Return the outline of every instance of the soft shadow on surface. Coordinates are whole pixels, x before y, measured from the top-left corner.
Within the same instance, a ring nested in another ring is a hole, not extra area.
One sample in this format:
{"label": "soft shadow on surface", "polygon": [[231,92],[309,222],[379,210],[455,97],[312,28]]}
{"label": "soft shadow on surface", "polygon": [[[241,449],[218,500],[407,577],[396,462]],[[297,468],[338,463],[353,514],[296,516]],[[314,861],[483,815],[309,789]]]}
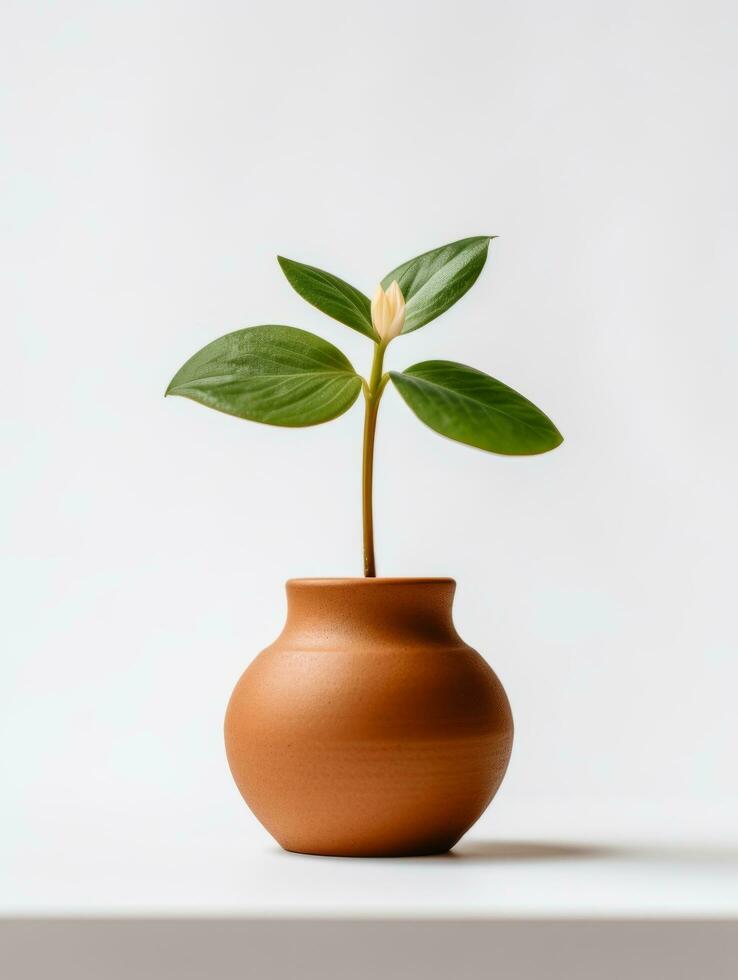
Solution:
{"label": "soft shadow on surface", "polygon": [[561,842],[535,841],[475,840],[467,842],[461,841],[453,850],[442,856],[448,859],[468,861],[511,862],[589,859],[603,859],[618,856],[621,849],[602,845]]}
{"label": "soft shadow on surface", "polygon": [[451,851],[434,859],[464,862],[528,862],[566,860],[602,860],[628,862],[632,861],[660,863],[665,862],[686,865],[717,865],[729,870],[738,870],[738,846],[682,845],[678,844],[636,843],[618,846],[604,844],[542,841],[463,840]]}

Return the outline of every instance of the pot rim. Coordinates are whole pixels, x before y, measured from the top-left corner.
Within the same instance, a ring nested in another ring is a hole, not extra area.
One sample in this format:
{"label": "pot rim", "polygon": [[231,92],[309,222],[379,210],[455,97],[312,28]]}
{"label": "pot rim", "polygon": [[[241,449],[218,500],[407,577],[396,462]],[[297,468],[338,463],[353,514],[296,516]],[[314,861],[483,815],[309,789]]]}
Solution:
{"label": "pot rim", "polygon": [[420,577],[321,577],[289,578],[286,583],[289,587],[295,585],[318,588],[322,586],[361,586],[374,587],[378,585],[423,585],[456,584],[455,578],[448,577],[418,576]]}

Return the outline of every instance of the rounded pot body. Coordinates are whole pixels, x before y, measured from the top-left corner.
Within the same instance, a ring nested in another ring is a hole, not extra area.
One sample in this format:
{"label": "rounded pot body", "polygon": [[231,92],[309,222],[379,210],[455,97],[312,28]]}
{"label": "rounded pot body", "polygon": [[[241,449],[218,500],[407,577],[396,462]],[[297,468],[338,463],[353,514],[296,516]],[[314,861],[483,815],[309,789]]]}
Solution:
{"label": "rounded pot body", "polygon": [[225,740],[229,764],[238,788],[257,818],[286,850],[318,854],[357,856],[392,856],[437,853],[450,849],[485,810],[502,781],[511,753],[513,725],[509,703],[501,683],[483,658],[459,638],[452,621],[453,579],[306,579],[287,582],[288,616],[281,636],[255,659],[237,682],[225,718]]}

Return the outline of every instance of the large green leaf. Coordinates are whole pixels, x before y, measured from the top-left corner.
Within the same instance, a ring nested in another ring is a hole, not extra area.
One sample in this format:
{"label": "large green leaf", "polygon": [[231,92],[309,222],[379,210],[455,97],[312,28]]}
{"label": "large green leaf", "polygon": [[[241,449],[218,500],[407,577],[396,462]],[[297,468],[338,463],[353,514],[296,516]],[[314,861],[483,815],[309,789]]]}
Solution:
{"label": "large green leaf", "polygon": [[563,438],[551,420],[526,398],[497,380],[471,367],[448,361],[426,361],[410,367],[402,373],[390,372],[390,377],[404,400],[421,421],[444,436],[492,452],[508,455],[532,455],[552,450],[562,442]]}
{"label": "large green leaf", "polygon": [[496,236],[479,236],[465,239],[434,249],[404,263],[388,274],[381,282],[385,291],[395,279],[401,289],[406,302],[406,315],[403,333],[408,333],[423,326],[446,311],[468,291],[477,279],[485,264],[490,240]]}
{"label": "large green leaf", "polygon": [[172,379],[165,394],[183,396],[220,411],[246,419],[274,425],[295,427],[319,424],[340,416],[354,403],[361,389],[362,381],[341,351],[320,337],[290,326],[262,325],[236,331],[210,343],[188,360]]}
{"label": "large green leaf", "polygon": [[377,337],[372,324],[370,299],[353,286],[323,270],[279,256],[278,261],[286,277],[297,293],[314,306],[331,317],[376,341]]}

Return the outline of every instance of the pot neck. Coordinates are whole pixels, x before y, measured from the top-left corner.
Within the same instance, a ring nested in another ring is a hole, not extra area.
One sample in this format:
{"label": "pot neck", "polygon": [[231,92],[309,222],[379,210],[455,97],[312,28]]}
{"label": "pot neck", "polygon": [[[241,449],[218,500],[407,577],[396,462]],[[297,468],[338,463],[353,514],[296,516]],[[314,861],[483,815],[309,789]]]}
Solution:
{"label": "pot neck", "polygon": [[368,648],[378,650],[382,648],[450,646],[463,644],[453,625],[452,610],[455,582],[447,578],[376,578],[372,579],[295,579],[287,582],[288,613],[281,643],[294,643],[302,649],[334,650]]}

